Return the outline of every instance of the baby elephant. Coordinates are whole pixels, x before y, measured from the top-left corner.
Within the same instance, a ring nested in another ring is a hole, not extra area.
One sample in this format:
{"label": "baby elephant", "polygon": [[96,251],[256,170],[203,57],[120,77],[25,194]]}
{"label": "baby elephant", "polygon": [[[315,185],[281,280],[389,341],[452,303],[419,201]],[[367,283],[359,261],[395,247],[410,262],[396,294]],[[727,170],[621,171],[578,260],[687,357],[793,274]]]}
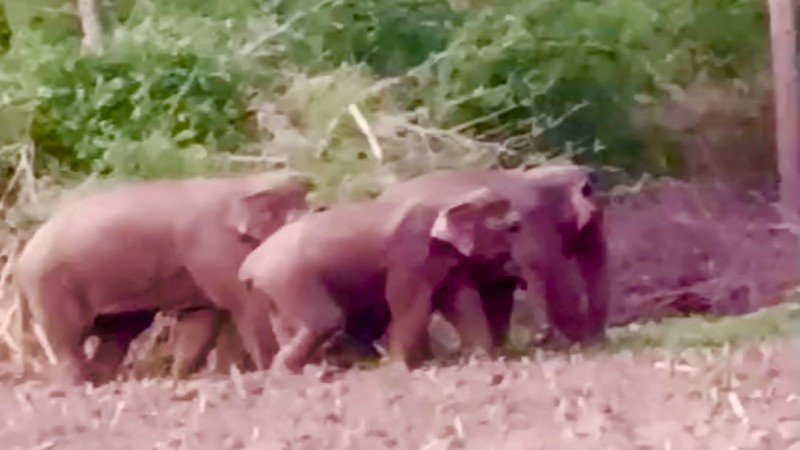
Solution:
{"label": "baby elephant", "polygon": [[[40,323],[57,357],[62,374],[74,382],[90,381],[98,383],[113,377],[132,340],[151,324],[156,311],[189,311],[184,341],[177,342],[176,372],[186,372],[202,361],[213,346],[222,312],[229,313],[244,347],[258,369],[268,366],[278,347],[266,316],[261,317],[237,276],[242,260],[264,239],[286,223],[307,213],[307,183],[292,176],[273,174],[236,178],[174,180],[135,182],[82,198],[57,211],[35,234],[21,254],[15,269],[15,278],[19,291],[33,318]],[[99,348],[89,360],[83,352],[83,342],[92,334],[100,339]]]}
{"label": "baby elephant", "polygon": [[[519,228],[518,220],[509,207],[509,201],[487,188],[478,188],[465,193],[443,207],[432,207],[416,200],[392,201],[370,201],[337,205],[325,211],[311,214],[280,229],[246,258],[239,272],[240,278],[259,300],[256,304],[270,309],[273,327],[281,346],[272,366],[299,373],[322,343],[347,326],[354,313],[374,305],[387,304],[390,315],[389,336],[389,356],[410,366],[419,358],[419,345],[424,339],[433,306],[432,299],[439,285],[466,258],[491,258],[508,250],[509,235]],[[491,347],[491,337],[480,308],[480,296],[463,288],[457,302],[464,321],[477,320],[480,324],[469,324],[468,328],[479,335],[468,338],[478,347]]]}

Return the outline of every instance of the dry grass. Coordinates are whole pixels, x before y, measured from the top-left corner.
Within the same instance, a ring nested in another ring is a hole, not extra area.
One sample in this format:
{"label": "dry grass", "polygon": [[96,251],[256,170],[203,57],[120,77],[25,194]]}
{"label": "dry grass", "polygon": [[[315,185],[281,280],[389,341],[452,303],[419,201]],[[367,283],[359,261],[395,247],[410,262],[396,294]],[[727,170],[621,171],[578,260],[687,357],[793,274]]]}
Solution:
{"label": "dry grass", "polygon": [[638,353],[623,352],[614,355],[548,354],[543,352],[520,361],[470,362],[461,366],[433,367],[409,373],[391,367],[324,374],[312,366],[301,376],[284,377],[267,373],[238,374],[232,377],[203,377],[179,383],[162,380],[146,380],[107,385],[98,389],[65,388],[29,381],[0,385],[0,432],[0,441],[7,449],[38,448],[79,449],[112,448],[273,449],[360,449],[383,448],[406,449],[706,449],[710,448],[785,449],[800,447],[800,394],[796,381],[800,373],[796,364],[797,340],[735,348],[693,349],[677,353],[654,349]]}

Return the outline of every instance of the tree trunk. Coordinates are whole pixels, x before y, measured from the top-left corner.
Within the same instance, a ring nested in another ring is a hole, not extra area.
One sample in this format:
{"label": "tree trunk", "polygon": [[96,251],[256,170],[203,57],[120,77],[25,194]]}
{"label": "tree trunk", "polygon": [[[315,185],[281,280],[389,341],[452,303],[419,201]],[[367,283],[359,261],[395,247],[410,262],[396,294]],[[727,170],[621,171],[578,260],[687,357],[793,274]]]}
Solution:
{"label": "tree trunk", "polygon": [[797,220],[800,209],[800,116],[798,109],[798,80],[795,60],[796,56],[795,5],[794,0],[768,0],[770,20],[772,64],[772,70],[776,123],[777,144],[779,171],[781,178],[781,202],[792,224],[798,224]]}

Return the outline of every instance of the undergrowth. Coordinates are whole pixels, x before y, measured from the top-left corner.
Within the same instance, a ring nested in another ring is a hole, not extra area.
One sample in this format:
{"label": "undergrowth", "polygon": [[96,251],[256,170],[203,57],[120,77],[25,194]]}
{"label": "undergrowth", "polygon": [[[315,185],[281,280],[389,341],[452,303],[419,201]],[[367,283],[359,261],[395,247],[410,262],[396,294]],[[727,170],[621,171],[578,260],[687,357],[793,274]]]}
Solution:
{"label": "undergrowth", "polygon": [[762,342],[785,338],[796,338],[800,333],[800,301],[796,299],[775,306],[765,307],[749,314],[734,316],[695,315],[681,318],[666,318],[656,321],[649,321],[608,329],[609,341],[607,349],[613,351],[632,349],[654,348],[681,349],[691,347],[714,347]]}

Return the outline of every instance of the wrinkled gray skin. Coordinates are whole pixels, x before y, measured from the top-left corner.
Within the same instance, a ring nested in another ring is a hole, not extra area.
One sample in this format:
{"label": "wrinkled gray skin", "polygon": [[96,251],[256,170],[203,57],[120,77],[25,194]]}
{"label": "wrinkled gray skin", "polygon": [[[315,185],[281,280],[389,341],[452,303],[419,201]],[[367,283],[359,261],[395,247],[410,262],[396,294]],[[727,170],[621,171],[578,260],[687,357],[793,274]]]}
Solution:
{"label": "wrinkled gray skin", "polygon": [[603,228],[603,210],[592,189],[592,170],[586,167],[571,165],[560,165],[521,170],[452,170],[433,172],[390,186],[377,199],[390,202],[410,197],[434,205],[442,205],[470,190],[480,187],[488,187],[511,201],[512,209],[522,216],[522,229],[513,242],[513,252],[502,254],[493,260],[470,259],[446,285],[455,290],[464,282],[479,291],[495,345],[501,345],[507,340],[514,290],[518,287],[541,288],[551,323],[565,336],[573,341],[586,342],[603,339],[609,300],[607,249]]}
{"label": "wrinkled gray skin", "polygon": [[[258,368],[268,367],[278,347],[266,316],[261,316],[237,277],[238,268],[246,255],[264,239],[286,223],[307,213],[306,183],[285,174],[265,174],[252,177],[135,182],[90,195],[60,208],[35,234],[23,251],[15,267],[15,280],[33,318],[40,323],[58,360],[61,373],[71,382],[103,382],[114,376],[133,339],[151,324],[156,311],[185,311],[183,323],[178,324],[174,343],[176,356],[175,373],[181,374],[191,371],[204,359],[212,347],[225,312],[229,313],[244,347]],[[100,346],[89,360],[82,350],[85,339],[93,335],[100,337]]]}
{"label": "wrinkled gray skin", "polygon": [[[389,357],[410,366],[426,355],[420,355],[420,342],[424,339],[433,306],[432,297],[448,274],[457,269],[466,256],[477,259],[507,252],[509,239],[518,228],[518,221],[509,210],[509,202],[488,189],[480,188],[463,192],[441,207],[406,199],[395,202],[368,201],[333,206],[326,211],[311,214],[280,229],[247,257],[240,269],[240,278],[259,299],[257,304],[269,307],[273,326],[281,347],[273,365],[276,370],[300,371],[320,346],[332,336],[346,327],[357,333],[359,326],[350,326],[359,313],[385,302],[391,315],[389,330]],[[487,323],[481,323],[480,297],[465,285],[455,293],[458,307],[452,317],[459,327],[473,331],[466,339],[468,346],[488,349],[492,346]]]}

